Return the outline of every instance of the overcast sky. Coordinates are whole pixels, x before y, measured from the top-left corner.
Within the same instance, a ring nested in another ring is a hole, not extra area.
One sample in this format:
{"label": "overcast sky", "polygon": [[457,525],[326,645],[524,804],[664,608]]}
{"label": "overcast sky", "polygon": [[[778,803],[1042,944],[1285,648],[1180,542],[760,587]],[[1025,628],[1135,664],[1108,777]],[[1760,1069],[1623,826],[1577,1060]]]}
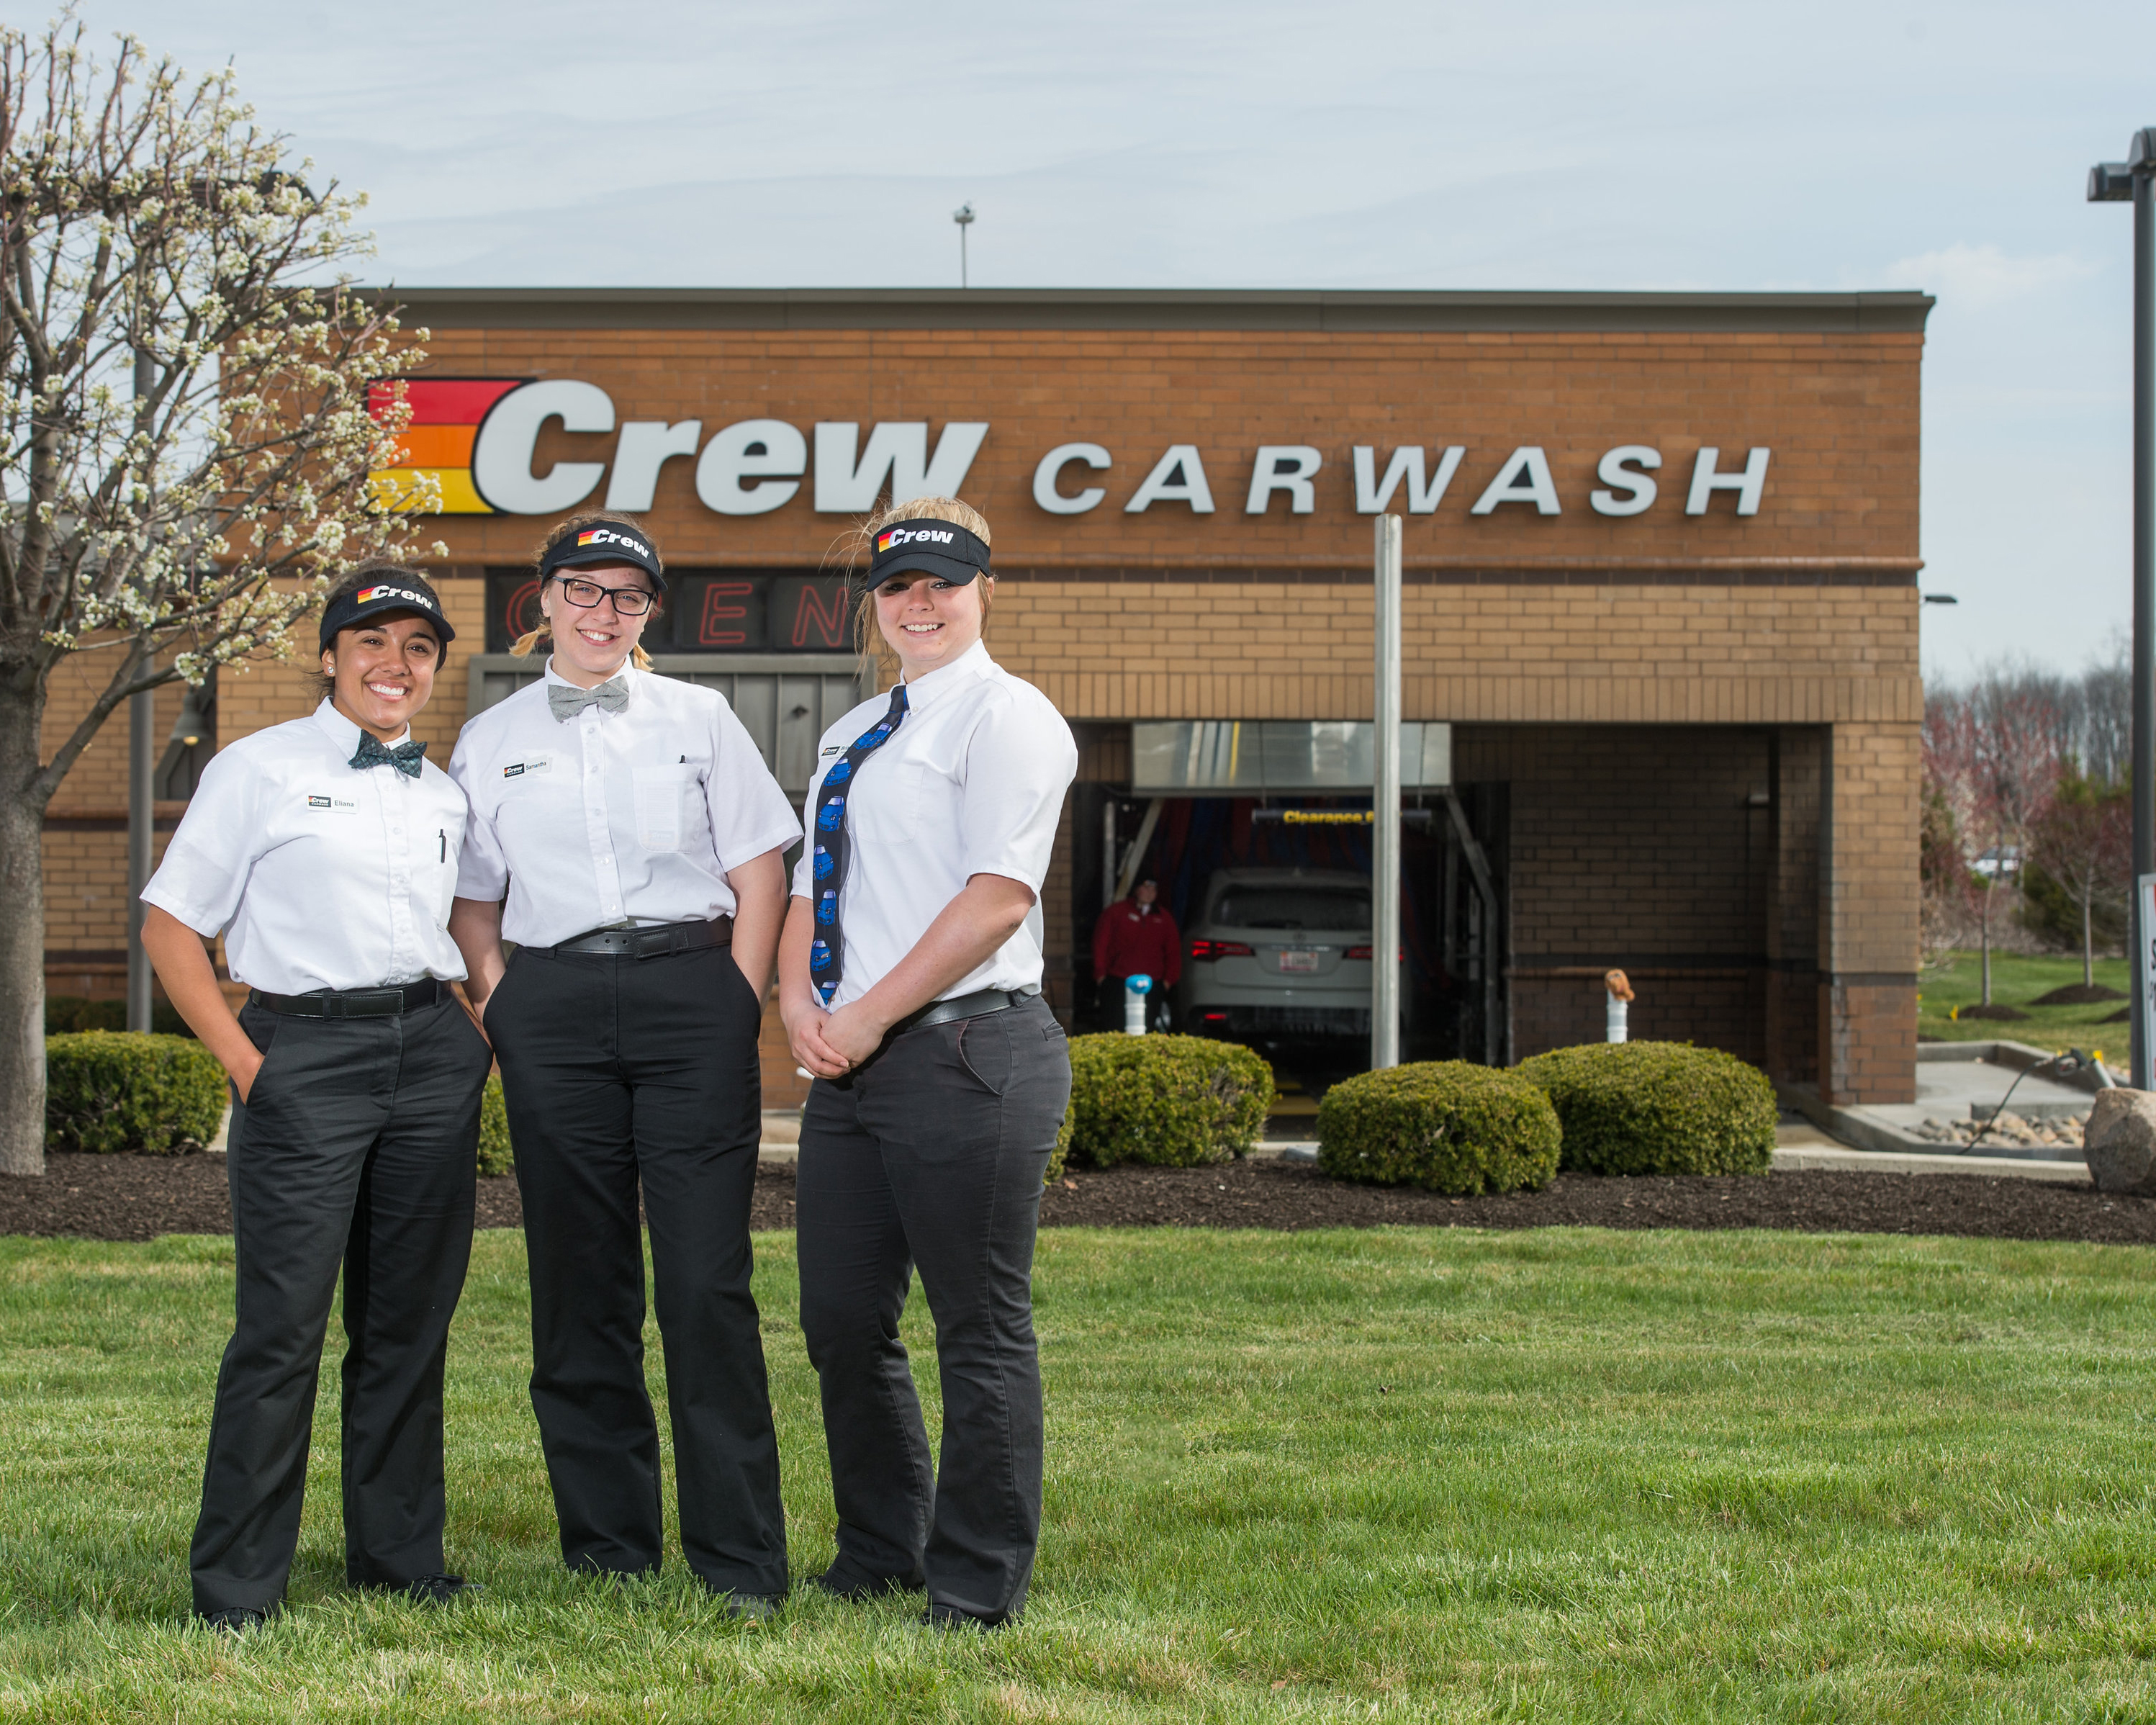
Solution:
{"label": "overcast sky", "polygon": [[1961,602],[1925,608],[1927,668],[1935,675],[2018,654],[2071,670],[2112,649],[2129,619],[2130,210],[2083,203],[2083,174],[2156,116],[2156,9],[2119,4],[1723,3],[1482,5],[1096,0],[1090,5],[582,3],[544,0],[377,0],[364,8],[278,0],[84,0],[93,29],[130,28],[194,70],[234,62],[247,97],[326,172],[372,194],[381,280],[421,285],[916,285],[957,282],[956,204],[973,201],[972,278],[977,285],[1733,290],[1919,288],[1938,295],[1925,363],[1924,586]]}

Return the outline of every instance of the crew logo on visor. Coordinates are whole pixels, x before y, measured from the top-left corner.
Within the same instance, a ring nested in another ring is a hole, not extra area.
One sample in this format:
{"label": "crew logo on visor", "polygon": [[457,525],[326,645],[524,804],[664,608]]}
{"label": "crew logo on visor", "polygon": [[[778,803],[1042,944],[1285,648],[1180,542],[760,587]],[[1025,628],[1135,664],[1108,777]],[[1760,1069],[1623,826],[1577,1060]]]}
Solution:
{"label": "crew logo on visor", "polygon": [[894,547],[918,542],[925,547],[931,543],[945,547],[954,546],[957,541],[957,532],[952,530],[894,528],[880,536],[876,546],[876,553],[880,554]]}
{"label": "crew logo on visor", "polygon": [[929,520],[891,526],[875,536],[867,582],[872,587],[903,571],[920,571],[963,584],[990,570],[989,547],[970,531],[952,523]]}
{"label": "crew logo on visor", "polygon": [[603,527],[582,531],[575,542],[579,549],[595,546],[618,545],[634,555],[649,558],[654,555],[649,546],[616,529]]}

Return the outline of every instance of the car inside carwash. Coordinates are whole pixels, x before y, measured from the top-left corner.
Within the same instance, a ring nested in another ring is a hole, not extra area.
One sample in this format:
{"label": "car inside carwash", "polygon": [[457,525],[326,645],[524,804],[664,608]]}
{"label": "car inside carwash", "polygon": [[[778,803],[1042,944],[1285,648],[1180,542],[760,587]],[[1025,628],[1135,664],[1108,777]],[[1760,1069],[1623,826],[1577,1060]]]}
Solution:
{"label": "car inside carwash", "polygon": [[[1184,722],[1131,726],[1131,780],[1121,784],[1081,781],[1074,803],[1076,997],[1087,1025],[1119,1022],[1120,1003],[1093,999],[1092,934],[1100,913],[1149,878],[1179,933],[1182,977],[1148,1015],[1153,1027],[1245,1043],[1271,1060],[1284,1085],[1310,1093],[1369,1065],[1372,834],[1368,724]],[[1401,895],[1402,1057],[1411,1060],[1461,1059],[1502,1064],[1509,1058],[1505,986],[1507,798],[1504,784],[1450,784],[1449,726],[1404,725]]]}

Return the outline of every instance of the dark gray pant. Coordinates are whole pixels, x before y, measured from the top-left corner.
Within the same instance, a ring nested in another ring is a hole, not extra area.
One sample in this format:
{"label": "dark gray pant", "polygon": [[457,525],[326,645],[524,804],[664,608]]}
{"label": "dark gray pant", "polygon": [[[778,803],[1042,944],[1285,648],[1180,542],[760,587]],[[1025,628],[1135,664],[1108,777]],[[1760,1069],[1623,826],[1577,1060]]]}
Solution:
{"label": "dark gray pant", "polygon": [[762,1124],[757,1039],[762,1005],[724,947],[651,958],[516,952],[485,1015],[501,1064],[529,1255],[534,1353],[531,1389],[567,1564],[599,1572],[641,1574],[658,1569],[662,1558],[661,1453],[643,1363],[646,1289],[639,1191],[649,1224],[674,1446],[681,1546],[690,1570],[716,1590],[775,1596],[788,1587],[778,1451],[752,1274],[749,1220]]}
{"label": "dark gray pant", "polygon": [[[932,1601],[998,1624],[1022,1609],[1038,1542],[1043,1468],[1043,1404],[1030,1301],[1030,1277],[1043,1174],[1066,1109],[1071,1080],[1065,1035],[1038,997],[1021,1007],[901,1034],[843,1086],[818,1080],[803,1114],[798,1176],[798,1241],[803,1329],[820,1385],[839,1525],[834,1582],[848,1586],[927,1586]],[[943,1414],[940,1461],[934,1469],[899,1323],[916,1266],[936,1325]]]}
{"label": "dark gray pant", "polygon": [[244,1106],[235,1102],[227,1144],[236,1262],[236,1324],[218,1375],[200,1514],[189,1557],[196,1611],[274,1608],[283,1597],[297,1541],[320,1359],[340,1266],[343,1270],[342,1478],[347,1578],[353,1585],[400,1586],[444,1570],[443,1382],[447,1333],[469,1265],[480,1097],[491,1056],[459,1004],[449,1000],[403,1015],[346,1020],[285,1017],[249,1005],[240,1023],[266,1057]]}

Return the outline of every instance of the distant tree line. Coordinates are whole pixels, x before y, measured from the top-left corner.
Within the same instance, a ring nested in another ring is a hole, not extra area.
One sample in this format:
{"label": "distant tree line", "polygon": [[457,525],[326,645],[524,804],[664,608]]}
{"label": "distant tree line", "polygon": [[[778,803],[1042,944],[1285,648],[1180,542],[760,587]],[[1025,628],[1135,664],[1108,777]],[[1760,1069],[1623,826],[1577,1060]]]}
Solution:
{"label": "distant tree line", "polygon": [[1983,1004],[1991,1004],[1990,956],[1996,945],[2034,943],[2082,952],[2085,983],[2092,981],[2094,954],[2123,951],[2131,881],[2130,804],[2131,674],[2123,648],[2075,675],[2009,663],[1985,666],[1965,683],[1935,682],[1928,688],[1924,726],[1921,862],[1926,949],[1975,944],[1983,954]]}

